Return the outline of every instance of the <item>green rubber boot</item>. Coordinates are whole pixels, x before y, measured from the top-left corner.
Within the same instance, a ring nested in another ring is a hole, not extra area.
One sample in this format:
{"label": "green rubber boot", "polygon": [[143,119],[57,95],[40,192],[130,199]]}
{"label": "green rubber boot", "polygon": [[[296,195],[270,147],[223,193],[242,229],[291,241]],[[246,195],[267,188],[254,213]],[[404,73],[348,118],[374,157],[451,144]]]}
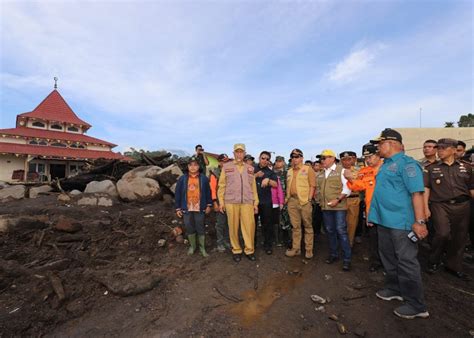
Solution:
{"label": "green rubber boot", "polygon": [[196,249],[196,234],[190,234],[186,237],[188,237],[188,239],[190,246],[188,250],[188,255],[193,255]]}
{"label": "green rubber boot", "polygon": [[198,238],[199,244],[199,248],[200,252],[203,257],[207,257],[209,256],[206,251],[205,248],[205,235],[199,235]]}

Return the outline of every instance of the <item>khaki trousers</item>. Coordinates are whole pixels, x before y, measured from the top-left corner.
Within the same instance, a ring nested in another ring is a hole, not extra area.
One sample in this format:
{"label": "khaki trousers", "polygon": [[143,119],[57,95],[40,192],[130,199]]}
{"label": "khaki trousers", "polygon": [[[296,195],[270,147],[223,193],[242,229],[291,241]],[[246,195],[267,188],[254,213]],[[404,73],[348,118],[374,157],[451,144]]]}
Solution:
{"label": "khaki trousers", "polygon": [[353,245],[355,234],[359,219],[359,215],[360,209],[359,207],[360,203],[360,198],[358,197],[349,197],[351,198],[347,198],[347,214],[346,219],[347,225],[347,229],[349,240],[350,246],[352,247]]}
{"label": "khaki trousers", "polygon": [[305,234],[304,238],[305,242],[305,250],[313,252],[313,247],[314,233],[312,223],[312,204],[309,202],[304,205],[301,205],[298,198],[294,197],[290,197],[288,201],[288,212],[290,219],[290,221],[293,227],[292,232],[292,250],[301,250],[302,227],[303,224]]}
{"label": "khaki trousers", "polygon": [[229,236],[233,254],[241,254],[242,250],[239,239],[239,225],[240,225],[245,247],[244,251],[247,256],[254,253],[255,224],[254,211],[253,205],[249,204],[225,204],[229,228]]}

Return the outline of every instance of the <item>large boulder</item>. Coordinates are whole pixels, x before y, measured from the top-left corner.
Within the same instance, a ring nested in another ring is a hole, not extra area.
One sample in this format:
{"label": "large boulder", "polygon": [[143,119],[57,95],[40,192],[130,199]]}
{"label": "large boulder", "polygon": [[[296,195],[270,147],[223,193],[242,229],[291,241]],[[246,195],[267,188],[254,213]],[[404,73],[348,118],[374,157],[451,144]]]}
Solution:
{"label": "large boulder", "polygon": [[14,200],[23,199],[25,196],[26,187],[23,185],[10,185],[12,186],[7,186],[2,189],[0,189],[0,201],[2,202],[10,200]]}
{"label": "large boulder", "polygon": [[148,166],[141,166],[127,172],[122,176],[122,179],[130,179],[139,177],[144,178],[156,178],[157,174],[162,170],[161,168],[157,166],[150,165]]}
{"label": "large boulder", "polygon": [[172,191],[174,193],[175,191],[176,183],[179,178],[179,177],[183,175],[183,173],[179,166],[177,164],[173,164],[163,169],[158,172],[155,178],[160,184],[161,185],[166,187]]}
{"label": "large boulder", "polygon": [[95,193],[106,194],[117,198],[118,194],[115,184],[110,180],[105,180],[103,181],[93,181],[87,184],[84,193]]}
{"label": "large boulder", "polygon": [[117,183],[117,188],[120,198],[126,201],[147,201],[152,199],[156,197],[160,194],[160,187],[157,181],[151,178],[137,177],[128,176],[128,178],[124,178],[120,179]]}
{"label": "large boulder", "polygon": [[39,194],[43,193],[47,193],[53,190],[51,186],[49,185],[41,185],[43,186],[34,187],[30,188],[29,195],[30,198],[36,198]]}

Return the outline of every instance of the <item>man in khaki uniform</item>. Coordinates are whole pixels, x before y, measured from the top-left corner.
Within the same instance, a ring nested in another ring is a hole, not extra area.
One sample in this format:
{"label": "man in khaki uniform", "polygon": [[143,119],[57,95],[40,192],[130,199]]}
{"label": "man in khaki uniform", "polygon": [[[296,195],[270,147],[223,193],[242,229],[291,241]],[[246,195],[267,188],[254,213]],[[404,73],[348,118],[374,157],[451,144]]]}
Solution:
{"label": "man in khaki uniform", "polygon": [[[350,246],[353,246],[356,229],[359,221],[360,203],[360,199],[359,192],[352,192],[351,195],[346,198],[347,202],[347,213],[346,217],[347,227],[347,231],[349,239]],[[347,151],[340,153],[340,158],[343,168],[351,172],[353,180],[357,179],[360,169],[358,166],[354,165],[356,161],[357,157],[355,152],[351,151]]]}
{"label": "man in khaki uniform", "polygon": [[288,171],[287,178],[286,202],[288,206],[288,211],[293,228],[292,233],[292,249],[286,250],[286,256],[291,257],[296,256],[301,254],[301,239],[302,235],[301,224],[303,223],[305,234],[304,238],[305,242],[305,256],[308,260],[313,257],[313,241],[314,239],[312,223],[312,205],[311,201],[315,192],[316,180],[316,176],[311,166],[307,165],[303,165],[303,152],[299,149],[294,149],[291,153],[291,167]]}
{"label": "man in khaki uniform", "polygon": [[244,144],[234,144],[234,156],[235,160],[226,162],[223,166],[218,186],[218,197],[221,213],[226,212],[229,226],[229,234],[233,255],[234,262],[240,262],[241,258],[242,250],[239,239],[238,233],[240,225],[245,246],[244,250],[246,257],[252,261],[256,260],[254,253],[255,221],[254,214],[258,212],[258,206],[259,202],[254,174],[254,167],[243,162],[246,149]]}

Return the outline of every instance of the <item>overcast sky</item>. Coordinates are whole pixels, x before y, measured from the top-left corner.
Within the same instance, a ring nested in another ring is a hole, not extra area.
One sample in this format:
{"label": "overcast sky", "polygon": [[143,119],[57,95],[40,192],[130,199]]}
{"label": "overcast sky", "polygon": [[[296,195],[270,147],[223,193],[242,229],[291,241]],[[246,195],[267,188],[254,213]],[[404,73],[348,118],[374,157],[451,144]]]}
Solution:
{"label": "overcast sky", "polygon": [[119,144],[118,152],[131,147],[153,150],[165,148],[192,151],[198,142],[213,153],[231,152],[233,143],[244,142],[252,155],[267,149],[287,156],[292,148],[299,147],[309,159],[326,147],[336,151],[355,150],[360,156],[361,146],[386,127],[419,127],[419,112],[422,107],[422,127],[442,127],[445,121],[457,121],[460,115],[473,112],[473,1],[328,1],[294,2],[272,1],[80,1],[1,1],[0,10],[1,49],[0,128],[14,128],[16,115],[34,109],[53,88],[53,76],[59,77],[59,91],[79,117],[94,125],[87,134]]}

